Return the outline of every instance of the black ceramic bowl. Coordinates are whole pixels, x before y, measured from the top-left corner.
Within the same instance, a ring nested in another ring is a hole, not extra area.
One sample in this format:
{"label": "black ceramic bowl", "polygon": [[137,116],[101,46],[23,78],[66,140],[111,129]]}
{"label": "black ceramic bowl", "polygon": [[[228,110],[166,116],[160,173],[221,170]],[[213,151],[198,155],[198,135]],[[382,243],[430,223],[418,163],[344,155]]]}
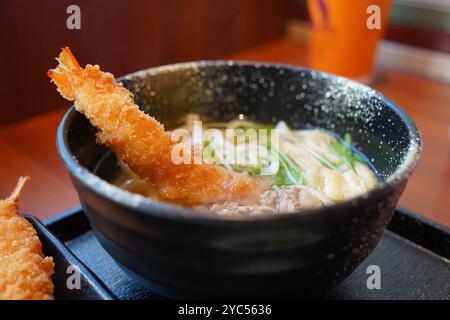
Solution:
{"label": "black ceramic bowl", "polygon": [[350,133],[356,145],[372,162],[383,182],[380,187],[360,197],[331,206],[302,212],[265,216],[228,217],[153,201],[120,189],[109,182],[119,170],[112,152],[95,142],[95,130],[84,117],[72,108],[67,112],[58,129],[58,150],[71,176],[83,207],[100,242],[116,261],[131,275],[166,297],[277,297],[306,294],[332,285],[343,279],[373,250],[390,218],[409,177],[418,162],[420,151],[420,137],[417,129],[410,119],[399,107],[372,89],[343,78],[286,65],[217,61],[186,63],[152,68],[126,76],[120,80],[134,93],[136,102],[146,111],[170,127],[176,125],[186,113],[195,112],[210,120],[231,120],[242,114],[253,120],[270,124],[284,119],[292,128],[319,127],[334,131],[338,134]]}

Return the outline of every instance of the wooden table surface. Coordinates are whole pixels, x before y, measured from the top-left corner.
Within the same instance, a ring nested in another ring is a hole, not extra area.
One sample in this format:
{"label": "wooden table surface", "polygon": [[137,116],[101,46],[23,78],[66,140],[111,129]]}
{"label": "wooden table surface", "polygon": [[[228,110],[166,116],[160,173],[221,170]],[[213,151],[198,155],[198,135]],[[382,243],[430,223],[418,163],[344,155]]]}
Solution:
{"label": "wooden table surface", "polygon": [[[450,143],[449,136],[450,114],[450,89],[449,85],[391,69],[379,68],[378,79],[373,87],[403,107],[416,123],[422,135],[424,144],[422,160],[416,172],[411,178],[406,190],[400,201],[400,205],[426,216],[450,227]],[[0,166],[1,170],[0,195],[5,196],[11,191],[19,175],[32,175],[32,180],[24,190],[21,200],[21,210],[44,219],[78,204],[78,200],[67,173],[58,157],[55,146],[55,137],[57,126],[66,109],[59,110],[4,127],[0,129]],[[302,45],[284,40],[280,40],[227,57],[233,59],[263,61],[305,65],[305,49]]]}

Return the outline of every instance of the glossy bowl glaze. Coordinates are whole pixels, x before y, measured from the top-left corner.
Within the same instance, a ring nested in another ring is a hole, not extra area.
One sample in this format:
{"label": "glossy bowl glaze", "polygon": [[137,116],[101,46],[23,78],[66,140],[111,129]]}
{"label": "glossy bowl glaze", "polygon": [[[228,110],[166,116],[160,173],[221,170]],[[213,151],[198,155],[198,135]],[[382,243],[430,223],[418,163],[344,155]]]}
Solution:
{"label": "glossy bowl glaze", "polygon": [[83,116],[71,108],[61,122],[57,136],[58,150],[70,174],[84,210],[87,214],[97,238],[111,255],[128,273],[160,294],[171,297],[279,297],[304,296],[329,287],[343,279],[373,250],[390,218],[410,175],[418,163],[420,152],[420,137],[417,129],[410,119],[400,108],[380,94],[367,87],[343,78],[292,66],[243,62],[204,61],[151,68],[124,77],[120,80],[134,95],[142,110],[154,116],[169,128],[177,125],[186,113],[195,112],[210,120],[230,121],[242,113],[249,119],[272,124],[284,119],[293,128],[324,128],[340,134],[350,133],[357,148],[369,158],[378,172],[382,181],[380,187],[360,197],[331,206],[299,212],[264,216],[230,217],[157,202],[123,190],[109,183],[118,172],[117,162],[110,150],[97,144],[95,138],[96,131]]}

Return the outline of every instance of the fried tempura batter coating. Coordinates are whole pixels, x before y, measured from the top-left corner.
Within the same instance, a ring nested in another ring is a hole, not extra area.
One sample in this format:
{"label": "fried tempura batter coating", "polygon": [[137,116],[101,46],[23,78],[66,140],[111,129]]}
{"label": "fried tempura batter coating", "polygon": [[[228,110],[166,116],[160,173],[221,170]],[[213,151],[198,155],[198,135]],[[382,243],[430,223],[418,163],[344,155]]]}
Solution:
{"label": "fried tempura batter coating", "polygon": [[54,264],[52,258],[43,256],[41,243],[32,225],[24,218],[19,215],[18,210],[18,205],[19,193],[28,177],[21,177],[14,191],[9,198],[0,201],[0,300],[49,300],[53,299],[53,284],[51,278],[53,272]]}
{"label": "fried tempura batter coating", "polygon": [[64,48],[59,56],[57,68],[49,71],[48,75],[57,86],[59,91],[64,98],[75,102],[76,109],[87,117],[93,125],[99,129],[98,141],[110,147],[120,159],[126,163],[141,179],[145,179],[156,186],[160,198],[170,202],[191,205],[214,203],[227,200],[238,202],[253,202],[259,199],[260,191],[262,187],[260,182],[246,174],[240,174],[228,171],[219,166],[210,164],[176,164],[172,161],[171,153],[175,143],[171,140],[171,136],[157,120],[141,111],[134,102],[132,94],[120,84],[116,83],[112,74],[102,72],[98,66],[88,65],[82,69],[68,48]]}

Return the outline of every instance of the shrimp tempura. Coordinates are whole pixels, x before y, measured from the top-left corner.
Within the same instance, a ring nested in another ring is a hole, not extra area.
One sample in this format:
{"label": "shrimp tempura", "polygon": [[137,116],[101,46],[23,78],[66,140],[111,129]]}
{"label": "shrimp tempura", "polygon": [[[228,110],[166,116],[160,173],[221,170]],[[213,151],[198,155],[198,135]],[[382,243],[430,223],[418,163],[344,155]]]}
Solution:
{"label": "shrimp tempura", "polygon": [[260,182],[248,175],[231,172],[219,166],[211,164],[175,164],[171,158],[171,153],[175,143],[171,140],[171,136],[157,120],[141,111],[134,102],[132,93],[120,84],[115,82],[112,74],[102,72],[98,66],[87,65],[84,69],[80,66],[68,48],[64,48],[60,54],[57,68],[49,71],[48,76],[53,80],[62,96],[67,99],[75,102],[75,108],[89,119],[92,125],[99,128],[98,141],[110,147],[120,159],[126,163],[141,179],[145,179],[156,186],[160,198],[170,202],[189,205],[209,204],[227,200],[238,202],[257,200],[262,186]]}
{"label": "shrimp tempura", "polygon": [[21,176],[15,189],[9,198],[0,201],[0,300],[48,300],[53,299],[53,284],[51,278],[53,272],[54,264],[52,258],[43,256],[41,243],[32,225],[24,218],[20,216],[17,209],[19,194],[24,184],[29,178]]}

